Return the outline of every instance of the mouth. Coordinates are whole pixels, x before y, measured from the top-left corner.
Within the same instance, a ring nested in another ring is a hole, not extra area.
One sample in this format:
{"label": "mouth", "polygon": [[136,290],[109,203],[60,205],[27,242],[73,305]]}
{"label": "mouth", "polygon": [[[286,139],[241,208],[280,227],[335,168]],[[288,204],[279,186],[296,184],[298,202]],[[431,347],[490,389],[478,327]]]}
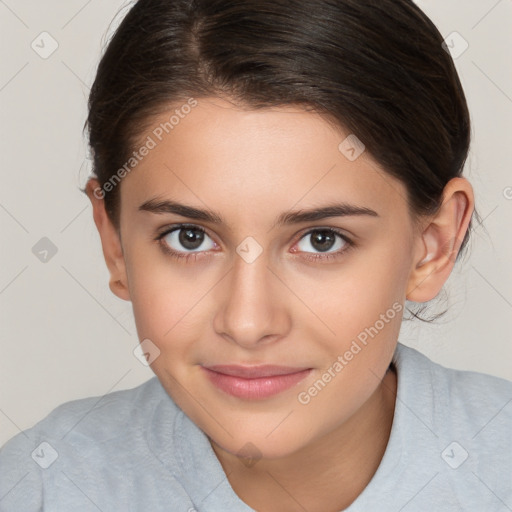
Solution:
{"label": "mouth", "polygon": [[211,383],[223,392],[235,397],[248,400],[253,400],[264,399],[281,393],[291,388],[307,377],[311,372],[312,368],[298,368],[270,365],[254,366],[252,367],[232,365],[216,365],[208,367],[201,366],[201,368],[206,374]]}

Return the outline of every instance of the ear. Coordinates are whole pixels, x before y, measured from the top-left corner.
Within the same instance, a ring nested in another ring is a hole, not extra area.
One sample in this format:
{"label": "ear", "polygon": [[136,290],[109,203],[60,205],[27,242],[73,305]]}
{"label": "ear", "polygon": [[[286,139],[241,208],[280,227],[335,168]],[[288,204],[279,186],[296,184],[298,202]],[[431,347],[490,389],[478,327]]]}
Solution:
{"label": "ear", "polygon": [[437,213],[423,224],[416,245],[415,254],[407,288],[406,299],[415,302],[426,302],[436,297],[452,271],[458,253],[469,225],[474,208],[474,196],[471,184],[464,178],[457,177],[450,180],[444,188],[442,203]]}
{"label": "ear", "polygon": [[104,197],[104,191],[101,189],[99,181],[95,178],[90,178],[86,185],[85,191],[92,204],[93,210],[93,217],[101,239],[103,253],[110,275],[109,287],[114,294],[120,298],[126,300],[130,299],[126,269],[121,240],[120,235],[112,223],[106,212]]}

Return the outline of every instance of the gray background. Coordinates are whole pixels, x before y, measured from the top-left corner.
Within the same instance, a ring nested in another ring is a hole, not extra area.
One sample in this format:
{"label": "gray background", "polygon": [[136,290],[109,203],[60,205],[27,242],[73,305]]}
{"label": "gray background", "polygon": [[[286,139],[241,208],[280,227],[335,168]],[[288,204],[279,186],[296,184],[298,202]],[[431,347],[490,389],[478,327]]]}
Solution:
{"label": "gray background", "polygon": [[[0,191],[1,260],[0,273],[0,443],[39,420],[59,404],[69,400],[135,386],[153,376],[151,370],[141,364],[132,352],[138,342],[130,305],[110,293],[107,272],[88,200],[79,190],[92,170],[82,129],[86,116],[86,100],[106,36],[117,26],[126,8],[110,23],[125,2],[92,0],[44,1],[0,0],[1,65],[0,90],[2,176]],[[458,53],[464,48],[460,36],[450,36],[455,30],[470,46],[455,59],[468,100],[473,122],[473,144],[465,172],[475,188],[477,208],[485,221],[476,228],[468,259],[461,261],[447,283],[449,314],[435,325],[405,321],[399,340],[420,350],[436,361],[455,368],[475,370],[512,379],[512,288],[510,227],[512,218],[511,126],[512,116],[512,69],[510,65],[512,0],[427,0],[418,2]],[[51,49],[51,38],[39,34],[47,31],[59,46],[47,59],[39,55]]]}

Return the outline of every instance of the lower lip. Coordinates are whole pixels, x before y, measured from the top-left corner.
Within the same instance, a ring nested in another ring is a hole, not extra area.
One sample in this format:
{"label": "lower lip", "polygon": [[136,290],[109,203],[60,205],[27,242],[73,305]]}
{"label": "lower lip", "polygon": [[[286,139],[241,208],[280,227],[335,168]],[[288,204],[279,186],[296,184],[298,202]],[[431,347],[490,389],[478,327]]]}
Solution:
{"label": "lower lip", "polygon": [[294,386],[305,378],[313,370],[309,369],[291,374],[271,376],[258,378],[245,378],[228,375],[220,373],[201,367],[206,373],[211,382],[218,388],[228,394],[238,398],[254,400],[267,398],[278,394]]}

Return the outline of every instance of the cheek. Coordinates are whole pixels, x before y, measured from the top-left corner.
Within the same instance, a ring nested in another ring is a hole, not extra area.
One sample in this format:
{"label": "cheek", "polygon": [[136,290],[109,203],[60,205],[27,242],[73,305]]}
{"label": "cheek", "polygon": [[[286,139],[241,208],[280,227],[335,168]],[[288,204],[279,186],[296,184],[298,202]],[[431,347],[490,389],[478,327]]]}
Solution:
{"label": "cheek", "polygon": [[309,307],[312,314],[305,315],[303,320],[305,327],[309,329],[309,338],[318,340],[320,334],[330,348],[340,351],[356,337],[364,338],[366,330],[377,323],[377,327],[385,337],[398,336],[401,319],[400,312],[405,299],[405,292],[408,275],[409,257],[406,250],[398,250],[396,244],[376,244],[371,249],[356,251],[347,260],[346,265],[333,266],[333,271],[312,273],[308,276],[296,274],[288,277],[289,281],[294,283],[294,291]]}
{"label": "cheek", "polygon": [[[370,397],[385,374],[395,349],[402,321],[406,279],[407,258],[393,247],[386,250],[379,250],[377,254],[370,253],[334,279],[325,283],[322,294],[332,300],[317,300],[315,307],[321,312],[321,318],[335,334],[318,337],[319,327],[310,323],[309,339],[314,340],[318,349],[321,345],[324,351],[323,368],[318,372],[316,380],[300,390],[298,401],[311,418],[324,417],[324,428],[328,429],[349,417]],[[345,406],[338,412],[326,413],[333,403],[341,403]],[[310,294],[309,299],[314,301],[314,294]]]}
{"label": "cheek", "polygon": [[197,323],[197,317],[194,322],[194,316],[200,309],[199,303],[201,298],[210,287],[202,279],[189,275],[191,270],[184,270],[184,266],[168,260],[166,256],[159,254],[153,249],[151,258],[147,256],[148,251],[146,248],[146,254],[142,251],[127,251],[126,259],[130,293],[139,339],[150,338],[163,352],[172,340],[173,349],[179,349],[181,340],[187,339],[180,334],[187,331],[190,338],[190,331]]}

